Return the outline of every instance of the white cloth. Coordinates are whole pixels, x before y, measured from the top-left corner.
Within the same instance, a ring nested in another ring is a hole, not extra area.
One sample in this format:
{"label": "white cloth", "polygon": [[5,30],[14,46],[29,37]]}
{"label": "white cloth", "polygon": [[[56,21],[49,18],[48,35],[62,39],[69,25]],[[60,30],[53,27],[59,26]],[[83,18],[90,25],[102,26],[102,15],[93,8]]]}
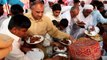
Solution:
{"label": "white cloth", "polygon": [[0,27],[2,23],[5,19],[7,19],[8,18],[4,13],[1,17],[0,15]]}
{"label": "white cloth", "polygon": [[62,14],[61,15],[62,18],[66,18],[68,21],[68,27],[67,27],[65,32],[69,34],[70,34],[70,32],[72,29],[73,22],[74,23],[76,22],[74,20],[76,19],[71,18],[70,11],[69,9],[68,11],[67,11]]}
{"label": "white cloth", "polygon": [[48,2],[47,1],[44,5],[44,14],[48,13],[52,13],[52,9],[50,7]]}
{"label": "white cloth", "polygon": [[[72,36],[76,39],[80,37],[82,37],[84,32],[83,33],[84,29],[82,28],[78,28],[80,27],[76,28],[76,30],[73,29],[73,25],[75,24],[78,19],[78,17],[72,18],[71,19],[70,10],[69,10],[65,12],[61,15],[62,18],[66,18],[67,19],[69,23],[68,22],[68,27],[66,29],[66,33],[70,34]],[[75,34],[71,32],[74,32],[75,30]],[[81,16],[80,14],[80,16],[79,19]],[[72,7],[71,6],[71,8],[72,8]]]}
{"label": "white cloth", "polygon": [[61,18],[60,14],[58,17],[56,17],[52,14],[54,13],[46,13],[46,17],[47,16],[52,20],[50,21],[55,20],[58,22],[60,22]]}
{"label": "white cloth", "polygon": [[70,11],[70,10],[72,6],[69,6],[61,5],[61,14],[65,13],[66,11]]}
{"label": "white cloth", "polygon": [[13,34],[8,30],[8,24],[10,20],[11,17],[9,18],[5,20],[4,20],[0,28],[0,33],[5,34],[13,38],[14,40],[12,44],[12,50],[8,56],[7,56],[5,60],[32,60],[30,59],[25,55],[24,54],[20,49],[20,45],[19,40],[20,38]]}
{"label": "white cloth", "polygon": [[62,18],[66,18],[68,21],[68,25],[73,25],[69,22],[71,22],[70,10],[67,11],[62,14],[61,15]]}
{"label": "white cloth", "polygon": [[[69,9],[68,11],[67,11],[62,14],[61,15],[62,19],[65,18],[68,20],[68,25],[72,25],[74,21],[75,23],[77,21],[77,17],[73,18],[71,18],[70,11]],[[70,10],[72,8],[71,6]]]}
{"label": "white cloth", "polygon": [[[73,28],[73,25],[76,23],[77,19],[77,17],[73,18],[71,18],[70,11],[71,10],[67,11],[61,15],[63,17],[61,18],[66,18],[67,19],[69,23],[68,22],[68,27],[66,29],[66,33],[71,35],[72,36],[76,39],[80,37],[81,34],[83,34],[83,31],[82,30],[84,29],[77,27],[75,31]],[[76,34],[73,33],[74,31],[75,33]],[[75,25],[74,27],[76,27]]]}
{"label": "white cloth", "polygon": [[69,26],[68,24],[68,27],[66,29],[66,33],[70,34],[72,36],[76,39],[80,38],[80,37],[84,36],[84,28],[81,28],[76,24],[77,18],[73,19],[72,18]]}
{"label": "white cloth", "polygon": [[53,2],[54,4],[55,0],[48,0],[48,2]]}
{"label": "white cloth", "polygon": [[93,6],[89,4],[85,4],[83,9],[89,9],[93,10]]}
{"label": "white cloth", "polygon": [[102,60],[107,60],[107,56],[102,56]]}
{"label": "white cloth", "polygon": [[51,42],[53,42],[52,38],[48,33],[47,35],[46,33],[45,38],[43,42],[43,46],[48,47],[46,46],[50,46]]}
{"label": "white cloth", "polygon": [[0,33],[5,32],[5,29],[9,30],[8,29],[8,24],[11,18],[10,16],[9,18],[4,20],[1,25],[0,29]]}
{"label": "white cloth", "polygon": [[31,60],[43,60],[44,56],[44,53],[41,49],[35,48],[31,50],[34,50],[32,51],[27,52],[26,56],[27,55]]}

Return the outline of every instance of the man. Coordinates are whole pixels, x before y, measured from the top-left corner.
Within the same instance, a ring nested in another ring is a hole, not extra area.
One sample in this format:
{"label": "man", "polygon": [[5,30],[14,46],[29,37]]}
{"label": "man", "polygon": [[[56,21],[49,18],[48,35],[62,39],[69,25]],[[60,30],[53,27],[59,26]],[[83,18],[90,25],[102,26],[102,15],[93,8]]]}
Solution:
{"label": "man", "polygon": [[[2,34],[4,34],[12,38],[13,40],[12,47],[12,51],[8,54],[9,55],[5,57],[5,60],[32,60],[28,58],[20,49],[21,44],[20,41],[21,38],[26,35],[26,32],[28,28],[29,28],[31,24],[30,20],[26,17],[22,15],[17,15],[13,16],[13,17],[8,19],[8,20],[3,21],[3,25],[5,25],[4,30],[3,28],[0,32]],[[5,37],[4,38],[5,40]]]}
{"label": "man", "polygon": [[44,34],[48,33],[53,37],[55,37],[61,39],[66,38],[70,38],[70,36],[58,30],[52,23],[49,18],[44,15],[43,14],[44,10],[44,6],[42,2],[35,2],[35,3],[31,8],[31,13],[25,14],[30,20],[32,22],[31,25],[31,26],[28,30],[28,34],[33,35],[37,34],[42,35],[46,35]]}
{"label": "man", "polygon": [[[88,4],[86,4],[83,9],[83,11],[80,11],[77,17],[78,19],[78,23],[83,23],[84,23],[84,27],[87,28],[89,26],[93,25],[93,16],[91,14],[93,10],[93,6]],[[79,21],[80,21],[81,22],[79,22]]]}
{"label": "man", "polygon": [[[44,15],[43,14],[44,10],[44,6],[42,2],[37,2],[37,0],[33,6],[31,6],[31,12],[27,14],[24,14],[30,19],[31,23],[31,26],[28,30],[28,34],[33,35],[42,35],[43,36],[48,33],[50,36],[63,40],[65,38],[67,38],[73,40],[73,38],[69,35],[58,30],[53,24],[49,18]],[[40,46],[43,44],[39,45]]]}
{"label": "man", "polygon": [[[72,19],[76,18],[76,16],[77,16],[79,12],[79,8],[77,7],[70,7],[72,8],[68,11],[67,11],[61,15],[62,18],[66,18],[68,21],[68,25],[72,25]],[[72,11],[74,12],[71,12]]]}
{"label": "man", "polygon": [[70,12],[68,11],[70,11],[72,7],[79,7],[80,5],[80,1],[78,0],[73,0],[73,5],[70,5],[62,7],[61,16],[64,17],[69,16],[67,18],[69,22],[68,26],[70,23],[70,16],[69,18]]}
{"label": "man", "polygon": [[94,20],[92,21],[95,23],[93,23],[95,26],[99,23],[103,23],[101,24],[106,23],[107,23],[107,19],[103,17],[99,11],[95,8],[96,7],[99,5],[98,2],[99,1],[94,1],[94,0],[91,2],[91,6],[92,4],[94,6],[94,10],[93,9],[92,15]]}
{"label": "man", "polygon": [[69,13],[69,16],[64,17],[67,18],[69,20],[69,24],[67,28],[66,29],[66,33],[70,34],[72,36],[76,39],[80,37],[80,35],[81,31],[80,33],[81,28],[75,23],[78,21],[77,16],[79,12],[79,8],[77,7],[72,7]]}

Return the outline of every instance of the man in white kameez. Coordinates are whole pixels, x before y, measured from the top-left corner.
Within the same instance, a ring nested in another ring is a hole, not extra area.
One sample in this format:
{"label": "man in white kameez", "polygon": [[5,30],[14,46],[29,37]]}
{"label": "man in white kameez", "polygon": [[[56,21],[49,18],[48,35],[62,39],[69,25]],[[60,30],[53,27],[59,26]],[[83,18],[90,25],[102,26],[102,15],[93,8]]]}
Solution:
{"label": "man in white kameez", "polygon": [[91,25],[93,25],[93,16],[91,14],[93,10],[93,6],[88,4],[86,4],[83,9],[84,10],[80,11],[77,17],[79,22],[81,22],[85,23],[84,27],[86,28]]}
{"label": "man in white kameez", "polygon": [[80,27],[76,25],[77,19],[77,17],[75,16],[77,16],[79,12],[79,8],[77,7],[72,7],[70,11],[66,12],[69,14],[67,14],[62,18],[66,18],[69,22],[68,27],[66,29],[66,33],[70,34],[71,35],[76,39],[78,35],[78,31],[80,30]]}
{"label": "man in white kameez", "polygon": [[[91,14],[91,13],[93,10],[93,6],[91,5],[85,5],[82,11],[81,10],[77,16],[77,20],[76,23],[80,28],[73,30],[74,28],[71,29],[74,31],[73,34],[74,32],[73,37],[75,37],[77,39],[86,35],[84,34],[85,28],[86,30],[89,26],[93,26],[93,18]],[[76,30],[76,31],[75,32],[75,30]],[[71,34],[72,36],[72,33]]]}

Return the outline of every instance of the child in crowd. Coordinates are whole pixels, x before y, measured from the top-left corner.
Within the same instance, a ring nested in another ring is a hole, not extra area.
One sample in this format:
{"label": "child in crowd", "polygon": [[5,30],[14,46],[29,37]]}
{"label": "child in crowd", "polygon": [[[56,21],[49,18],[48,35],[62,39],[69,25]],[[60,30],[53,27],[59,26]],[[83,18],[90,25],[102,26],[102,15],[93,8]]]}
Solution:
{"label": "child in crowd", "polygon": [[64,32],[66,32],[66,29],[68,25],[68,20],[65,18],[61,19],[61,20],[62,21],[58,22],[55,20],[52,21],[55,26],[60,30]]}

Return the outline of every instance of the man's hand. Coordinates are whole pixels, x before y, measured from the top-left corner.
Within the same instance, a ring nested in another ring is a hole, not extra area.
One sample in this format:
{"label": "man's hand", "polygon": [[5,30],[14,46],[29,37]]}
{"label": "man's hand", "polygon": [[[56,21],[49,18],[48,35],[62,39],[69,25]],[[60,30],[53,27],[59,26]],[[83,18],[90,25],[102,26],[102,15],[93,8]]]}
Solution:
{"label": "man's hand", "polygon": [[82,21],[77,21],[77,25],[82,28],[84,28],[85,23]]}
{"label": "man's hand", "polygon": [[93,27],[92,25],[89,29],[90,31],[94,31],[95,29],[94,25]]}

